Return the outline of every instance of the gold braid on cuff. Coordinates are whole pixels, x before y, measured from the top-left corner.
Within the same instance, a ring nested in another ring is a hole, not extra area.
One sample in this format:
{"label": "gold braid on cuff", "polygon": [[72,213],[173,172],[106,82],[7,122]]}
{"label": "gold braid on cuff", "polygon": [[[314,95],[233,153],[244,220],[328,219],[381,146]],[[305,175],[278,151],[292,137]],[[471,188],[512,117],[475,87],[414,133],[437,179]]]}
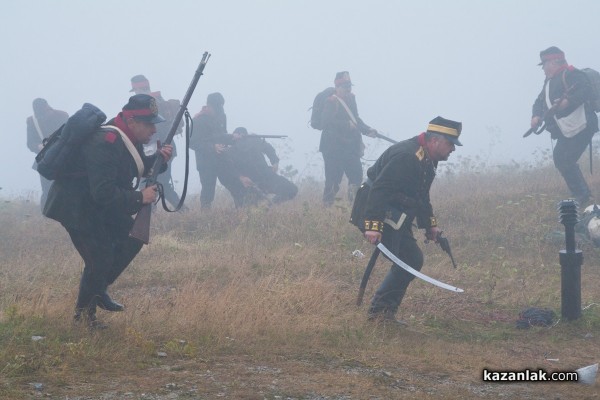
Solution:
{"label": "gold braid on cuff", "polygon": [[365,231],[377,231],[382,233],[383,231],[384,224],[382,221],[372,220],[365,220],[365,226],[364,224]]}

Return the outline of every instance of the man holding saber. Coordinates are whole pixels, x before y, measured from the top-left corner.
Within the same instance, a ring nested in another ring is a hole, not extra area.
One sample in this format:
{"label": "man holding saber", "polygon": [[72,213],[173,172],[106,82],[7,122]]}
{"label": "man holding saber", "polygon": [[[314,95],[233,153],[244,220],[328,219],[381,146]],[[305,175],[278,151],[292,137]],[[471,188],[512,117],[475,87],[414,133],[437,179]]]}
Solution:
{"label": "man holding saber", "polygon": [[[387,149],[367,172],[370,187],[364,208],[364,236],[374,246],[380,242],[404,263],[419,272],[423,264],[423,254],[417,244],[412,231],[413,219],[420,229],[425,229],[426,239],[437,242],[441,235],[441,231],[434,216],[429,193],[439,161],[446,161],[455,148],[462,145],[459,140],[462,128],[462,123],[436,116],[428,125],[427,130],[419,135],[394,145]],[[368,313],[369,319],[404,324],[396,319],[395,315],[410,283],[414,278],[414,274],[393,264],[390,270],[373,297]]]}

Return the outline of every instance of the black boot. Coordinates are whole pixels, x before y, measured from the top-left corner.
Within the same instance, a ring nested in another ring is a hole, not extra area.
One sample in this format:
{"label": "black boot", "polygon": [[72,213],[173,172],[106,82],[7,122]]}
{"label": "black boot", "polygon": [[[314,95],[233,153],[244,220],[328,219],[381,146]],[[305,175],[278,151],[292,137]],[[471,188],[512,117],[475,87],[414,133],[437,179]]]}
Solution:
{"label": "black boot", "polygon": [[97,302],[97,306],[107,311],[114,312],[120,312],[124,310],[124,306],[112,300],[106,291],[104,291],[103,294],[98,297]]}
{"label": "black boot", "polygon": [[85,323],[90,330],[98,330],[105,329],[109,326],[97,320],[96,313],[96,305],[91,303],[88,307],[82,308],[78,307],[75,311],[74,320],[75,323]]}

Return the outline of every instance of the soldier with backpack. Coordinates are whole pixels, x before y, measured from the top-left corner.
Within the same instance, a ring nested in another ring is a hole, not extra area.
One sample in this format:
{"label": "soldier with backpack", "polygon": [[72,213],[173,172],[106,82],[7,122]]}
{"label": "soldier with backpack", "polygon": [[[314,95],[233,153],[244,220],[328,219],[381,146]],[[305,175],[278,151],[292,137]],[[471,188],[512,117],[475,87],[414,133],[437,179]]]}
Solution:
{"label": "soldier with backpack", "polygon": [[[43,141],[47,138],[62,125],[66,122],[69,116],[66,112],[53,109],[44,98],[37,98],[32,102],[33,110],[33,115],[27,118],[26,122],[27,126],[27,145],[30,150],[37,154],[43,147]],[[42,192],[40,200],[40,206],[42,211],[52,182],[40,174],[40,179]],[[34,163],[33,168],[37,170],[37,164]]]}
{"label": "soldier with backpack", "polygon": [[344,174],[348,180],[348,198],[351,203],[355,194],[362,181],[363,175],[362,163],[360,159],[364,150],[361,134],[376,137],[377,131],[366,125],[358,115],[356,99],[352,91],[352,84],[348,71],[337,72],[334,82],[335,88],[326,89],[318,95],[313,106],[313,115],[311,119],[311,127],[322,130],[319,151],[323,154],[325,174],[325,186],[323,196],[323,202],[325,206],[331,206],[334,201]]}
{"label": "soldier with backpack", "polygon": [[[163,143],[167,137],[173,121],[180,106],[180,102],[174,99],[166,100],[163,98],[160,91],[151,92],[149,80],[143,75],[137,75],[131,78],[131,88],[130,92],[137,94],[147,94],[155,98],[159,110],[159,114],[165,118],[166,122],[157,126],[156,140],[145,148],[152,153],[156,150],[156,141]],[[175,207],[180,201],[180,196],[176,193],[171,172],[171,163],[168,163],[167,170],[158,176],[158,182],[162,184],[165,199]],[[172,159],[177,156],[175,141],[172,142],[173,150]],[[177,133],[182,132],[182,125],[179,125]]]}
{"label": "soldier with backpack", "polygon": [[[546,77],[542,90],[533,104],[531,126],[534,130],[544,123],[551,136],[556,142],[553,153],[554,164],[563,177],[572,195],[583,207],[587,204],[592,196],[590,189],[577,163],[585,149],[591,142],[592,137],[598,130],[598,120],[594,108],[595,93],[585,72],[575,68],[567,63],[564,52],[557,47],[553,46],[540,52],[541,65]],[[541,133],[542,128],[535,133]]]}
{"label": "soldier with backpack", "polygon": [[[95,127],[77,146],[69,151],[68,158],[52,184],[44,210],[44,215],[61,223],[68,233],[75,247],[84,261],[75,313],[75,321],[85,321],[93,328],[104,327],[96,318],[97,307],[110,311],[122,311],[124,306],[112,300],[107,291],[109,285],[113,283],[140,251],[144,243],[128,236],[133,223],[132,215],[137,213],[143,205],[155,202],[157,195],[156,184],[137,191],[132,182],[135,177],[139,181],[153,165],[156,157],[161,156],[168,162],[172,152],[171,145],[164,145],[153,156],[145,156],[142,146],[148,143],[156,130],[155,124],[165,120],[159,115],[155,99],[149,95],[139,94],[131,97],[120,113],[106,124],[98,128],[96,115],[100,114],[100,120],[104,120],[105,115],[93,107],[85,107],[68,120],[61,134],[73,138],[77,136],[70,129]],[[72,141],[67,143],[57,142],[56,146],[63,143],[67,150]]]}

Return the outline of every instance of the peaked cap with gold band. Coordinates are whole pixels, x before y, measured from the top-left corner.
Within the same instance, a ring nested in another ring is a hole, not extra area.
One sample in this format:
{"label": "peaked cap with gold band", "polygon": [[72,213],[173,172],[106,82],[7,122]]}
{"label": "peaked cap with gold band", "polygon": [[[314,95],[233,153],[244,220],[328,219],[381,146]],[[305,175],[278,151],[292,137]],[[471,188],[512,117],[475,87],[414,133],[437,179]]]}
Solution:
{"label": "peaked cap with gold band", "polygon": [[462,143],[458,139],[461,133],[462,129],[462,123],[460,122],[449,120],[439,116],[429,122],[429,124],[427,128],[427,132],[431,132],[443,135],[454,144],[458,146],[462,146]]}

